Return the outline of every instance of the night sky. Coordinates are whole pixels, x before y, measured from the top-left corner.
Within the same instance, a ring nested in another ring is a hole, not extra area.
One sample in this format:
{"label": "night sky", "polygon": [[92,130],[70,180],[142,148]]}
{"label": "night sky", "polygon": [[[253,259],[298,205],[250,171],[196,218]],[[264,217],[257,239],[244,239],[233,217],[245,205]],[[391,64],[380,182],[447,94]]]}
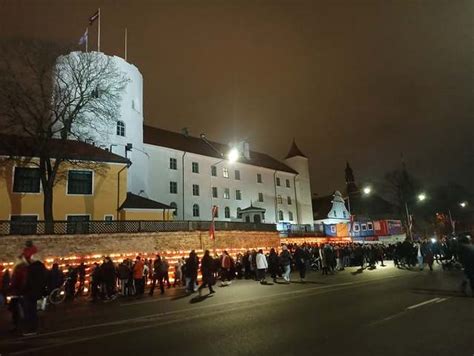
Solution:
{"label": "night sky", "polygon": [[[0,37],[23,37],[77,43],[88,23],[88,19],[100,5],[102,14],[102,52],[123,56],[123,31],[128,26],[129,61],[137,65],[145,79],[145,123],[176,131],[187,126],[193,136],[205,132],[210,139],[223,142],[247,139],[254,150],[260,150],[280,159],[285,156],[294,137],[302,151],[310,158],[313,192],[323,195],[343,185],[346,159],[353,165],[357,181],[377,183],[386,171],[399,166],[401,152],[410,171],[424,180],[426,185],[452,180],[470,186],[474,177],[474,67],[474,0],[417,0],[233,1],[156,1],[0,0]],[[90,47],[96,47],[96,25],[90,29]]]}

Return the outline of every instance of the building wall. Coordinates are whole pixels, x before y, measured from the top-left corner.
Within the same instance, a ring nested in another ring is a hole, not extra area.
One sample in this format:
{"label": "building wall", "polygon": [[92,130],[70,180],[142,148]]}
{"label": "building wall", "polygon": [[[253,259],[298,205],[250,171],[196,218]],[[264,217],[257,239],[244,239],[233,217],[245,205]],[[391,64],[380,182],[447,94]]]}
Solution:
{"label": "building wall", "polygon": [[296,156],[285,160],[286,164],[299,173],[295,178],[296,182],[296,190],[298,213],[298,224],[308,224],[312,225],[313,223],[312,196],[310,182],[310,176],[308,159],[306,157]]}
{"label": "building wall", "polygon": [[[254,166],[239,162],[230,163],[226,160],[219,159],[152,145],[145,144],[145,148],[149,156],[148,162],[149,170],[149,188],[147,192],[148,198],[167,204],[176,203],[178,210],[176,220],[211,220],[211,207],[216,204],[219,208],[219,215],[217,220],[226,221],[241,221],[237,217],[237,208],[245,209],[251,205],[266,209],[265,218],[266,223],[278,223],[278,211],[283,210],[284,221],[288,221],[289,211],[293,212],[294,222],[296,222],[296,204],[294,184],[294,174]],[[177,182],[178,190],[177,194],[170,194],[170,181]],[[193,217],[193,204],[198,204],[200,209],[200,217]],[[177,170],[170,169],[170,158],[175,158],[177,162]],[[199,166],[199,173],[192,173],[192,162],[197,162]],[[199,185],[199,196],[193,196],[193,184]],[[212,187],[218,187],[218,198],[212,198]],[[224,199],[224,188],[230,188],[230,199]],[[230,208],[230,218],[226,219],[224,213],[225,206]],[[211,176],[211,165],[216,165],[217,176]],[[223,177],[223,168],[228,168],[229,178]],[[240,180],[235,180],[235,170],[240,170]],[[241,200],[236,200],[236,190],[241,190]],[[262,176],[262,183],[257,183],[257,176],[260,172]],[[282,204],[277,204],[277,195],[282,195]],[[281,186],[276,186],[276,177],[280,177]],[[263,193],[263,202],[258,201],[259,193]],[[290,188],[286,188],[286,179],[290,180]],[[288,204],[288,196],[291,200],[291,204]]]}
{"label": "building wall", "polygon": [[[114,215],[114,221],[117,217],[117,204],[121,205],[126,196],[127,188],[127,169],[125,164],[108,164],[104,163],[95,165],[93,177],[93,195],[67,195],[67,178],[59,178],[54,189],[53,211],[55,220],[66,220],[68,215],[90,215],[90,220],[104,220],[104,215]],[[44,220],[43,207],[43,193],[13,193],[13,175],[15,165],[24,166],[32,166],[31,162],[27,164],[7,159],[1,162],[0,169],[0,220],[10,220],[10,215],[37,215],[39,220]],[[93,169],[91,164],[78,164],[73,166],[64,162],[58,176],[66,176],[68,169]],[[121,172],[119,184],[119,171]]]}
{"label": "building wall", "polygon": [[143,209],[139,210],[130,210],[121,210],[119,216],[120,214],[120,220],[173,220],[174,216],[172,211],[154,210],[147,210]]}
{"label": "building wall", "polygon": [[208,231],[193,231],[191,232],[166,232],[131,234],[74,235],[36,236],[3,236],[0,240],[0,263],[13,262],[22,250],[26,241],[31,239],[38,248],[40,257],[45,260],[52,258],[76,256],[81,257],[88,257],[96,255],[99,261],[102,256],[122,254],[146,254],[164,251],[180,251],[187,255],[191,249],[200,250],[227,249],[238,248],[242,249],[263,248],[267,250],[272,247],[278,248],[280,244],[278,232],[234,231],[217,231],[215,241],[210,241]]}

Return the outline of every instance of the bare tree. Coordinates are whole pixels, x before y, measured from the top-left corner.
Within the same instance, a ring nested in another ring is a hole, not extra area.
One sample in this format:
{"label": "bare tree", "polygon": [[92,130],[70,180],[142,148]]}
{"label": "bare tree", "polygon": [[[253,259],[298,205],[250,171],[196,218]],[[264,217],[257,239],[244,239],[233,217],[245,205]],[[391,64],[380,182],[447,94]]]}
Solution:
{"label": "bare tree", "polygon": [[[109,57],[97,52],[74,52],[67,54],[69,50],[56,44],[36,41],[10,41],[1,44],[0,51],[2,55],[0,59],[0,129],[4,132],[26,136],[32,139],[38,153],[38,164],[43,192],[43,201],[44,219],[48,222],[53,221],[53,188],[60,178],[61,166],[67,159],[60,147],[61,143],[64,147],[71,138],[86,141],[92,138],[91,133],[109,125],[119,119],[121,94],[125,88],[128,80]],[[52,150],[51,139],[56,140]]]}

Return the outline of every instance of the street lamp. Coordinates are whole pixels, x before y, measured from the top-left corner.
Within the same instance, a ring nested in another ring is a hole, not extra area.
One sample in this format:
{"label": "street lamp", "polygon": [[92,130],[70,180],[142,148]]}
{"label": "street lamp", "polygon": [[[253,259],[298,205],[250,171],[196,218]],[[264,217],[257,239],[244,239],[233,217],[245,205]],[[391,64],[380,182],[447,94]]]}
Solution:
{"label": "street lamp", "polygon": [[460,203],[459,204],[461,208],[464,208],[469,204],[465,201],[464,201]]}
{"label": "street lamp", "polygon": [[350,215],[352,214],[351,210],[350,195],[362,192],[364,196],[367,196],[371,194],[372,190],[370,186],[365,186],[362,190],[358,190],[353,192],[347,192],[347,194],[348,210]]}
{"label": "street lamp", "polygon": [[234,163],[238,160],[240,155],[238,149],[234,148],[233,148],[228,152],[227,156],[227,160],[228,158],[229,163]]}
{"label": "street lamp", "polygon": [[423,201],[427,198],[426,197],[425,193],[420,193],[417,198],[418,198],[419,201]]}
{"label": "street lamp", "polygon": [[372,187],[368,186],[363,188],[363,192],[365,195],[369,195],[371,192],[371,188]]}
{"label": "street lamp", "polygon": [[[407,202],[405,200],[405,207],[407,218],[407,224],[408,232],[410,236],[410,239],[412,239],[412,222],[411,215],[410,215]],[[418,194],[417,198],[419,202],[423,202],[427,197],[425,193],[421,193],[419,194]]]}

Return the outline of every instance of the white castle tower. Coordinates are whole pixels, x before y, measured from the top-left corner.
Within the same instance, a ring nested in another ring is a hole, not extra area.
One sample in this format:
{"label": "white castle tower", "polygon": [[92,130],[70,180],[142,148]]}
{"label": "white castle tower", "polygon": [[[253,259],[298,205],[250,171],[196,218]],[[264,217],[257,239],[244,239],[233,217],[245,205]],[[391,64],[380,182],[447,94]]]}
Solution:
{"label": "white castle tower", "polygon": [[[97,56],[98,60],[105,57],[113,63],[118,71],[124,75],[128,81],[120,99],[120,107],[119,114],[114,121],[107,124],[96,124],[94,128],[88,127],[83,127],[80,130],[86,133],[83,137],[89,137],[94,145],[101,147],[119,155],[129,158],[132,164],[128,171],[128,190],[136,194],[147,192],[147,166],[148,155],[145,152],[143,145],[143,79],[142,75],[136,66],[127,62],[122,58],[115,56],[109,56],[100,52],[89,52],[88,54]],[[64,57],[77,55],[78,52],[73,52]],[[100,87],[98,93],[100,96]]]}
{"label": "white castle tower", "polygon": [[338,219],[346,221],[350,219],[350,215],[345,205],[345,202],[343,198],[341,193],[339,191],[335,191],[332,202],[332,207],[328,214],[328,218],[331,219]]}
{"label": "white castle tower", "polygon": [[311,195],[310,179],[309,164],[308,159],[297,146],[294,139],[288,154],[285,159],[284,163],[297,172],[295,189],[297,212],[297,224],[313,224],[313,215]]}

